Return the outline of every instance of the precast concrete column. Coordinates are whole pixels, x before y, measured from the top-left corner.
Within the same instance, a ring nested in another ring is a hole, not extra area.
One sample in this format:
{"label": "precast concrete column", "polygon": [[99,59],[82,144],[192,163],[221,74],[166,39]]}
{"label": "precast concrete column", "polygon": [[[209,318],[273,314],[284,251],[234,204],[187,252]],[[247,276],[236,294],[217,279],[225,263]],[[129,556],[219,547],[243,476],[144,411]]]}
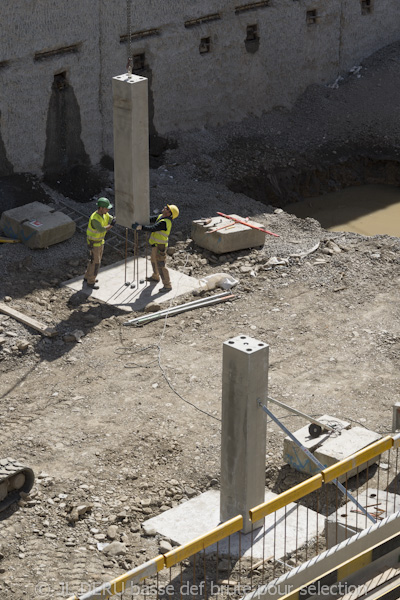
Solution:
{"label": "precast concrete column", "polygon": [[135,75],[125,74],[113,78],[112,86],[113,90],[114,150],[115,199],[116,207],[115,213],[118,224],[128,228],[135,222],[145,224],[149,222],[150,207],[149,180],[149,144],[148,121],[148,79]]}
{"label": "precast concrete column", "polygon": [[265,494],[266,417],[258,404],[259,399],[265,405],[267,401],[268,390],[269,345],[244,335],[240,335],[225,342],[223,346],[222,403],[221,467],[220,520],[225,521],[239,514],[243,514],[244,524],[243,533],[248,533],[251,529],[248,510],[264,502]]}

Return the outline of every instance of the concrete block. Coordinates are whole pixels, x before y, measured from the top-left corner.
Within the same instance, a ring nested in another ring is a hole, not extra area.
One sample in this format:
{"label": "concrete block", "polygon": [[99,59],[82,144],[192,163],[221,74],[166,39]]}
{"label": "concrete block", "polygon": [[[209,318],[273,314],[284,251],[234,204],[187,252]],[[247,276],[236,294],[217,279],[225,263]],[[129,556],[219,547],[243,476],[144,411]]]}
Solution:
{"label": "concrete block", "polygon": [[124,74],[113,78],[112,85],[113,92],[114,144],[115,215],[118,224],[128,228],[135,222],[145,224],[149,223],[150,209],[149,159],[148,106],[148,82],[146,78],[135,75]]}
{"label": "concrete block", "polygon": [[9,210],[2,213],[0,225],[5,235],[11,238],[20,239],[24,244],[33,249],[45,248],[52,245],[59,243],[68,239],[74,235],[76,228],[75,222],[69,217],[63,213],[55,210],[39,202],[34,202],[24,206]]}
{"label": "concrete block", "polygon": [[[350,424],[325,414],[320,420],[332,426],[335,422],[338,427],[338,432],[333,434],[327,433],[323,434],[317,438],[311,438],[308,431],[308,425],[293,434],[315,457],[324,467],[328,467],[344,459],[380,439],[381,435],[360,427],[354,427],[350,429]],[[290,438],[286,437],[284,441],[284,450],[283,459],[296,470],[313,475],[320,470]],[[378,461],[377,457],[348,472],[347,479]],[[340,482],[345,481],[346,475],[339,477]]]}
{"label": "concrete block", "polygon": [[[371,521],[364,515],[359,513],[355,504],[349,501],[326,519],[325,524],[325,534],[328,548],[340,543],[358,533],[371,526]],[[395,494],[373,488],[370,488],[357,495],[357,500],[378,522],[397,513],[400,509],[400,496]]]}
{"label": "concrete block", "polygon": [[[336,463],[361,450],[367,446],[381,439],[381,435],[361,427],[352,427],[351,429],[343,431],[336,437],[331,435],[314,453],[314,456],[323,464],[328,467]],[[378,456],[348,472],[347,479],[354,476],[379,460]],[[344,481],[347,477],[344,475],[339,481]]]}
{"label": "concrete block", "polygon": [[[313,475],[321,471],[294,442],[289,437],[285,437],[284,441],[283,460],[297,471],[306,473]],[[309,433],[309,424],[292,433],[304,447],[312,453],[320,446],[329,439],[331,434],[328,432],[323,433],[317,438],[311,437]],[[351,425],[350,423],[327,415],[322,415],[318,420],[331,426],[336,428],[341,431],[349,429]]]}
{"label": "concrete block", "polygon": [[[191,236],[194,242],[199,246],[209,250],[216,254],[221,254],[249,248],[264,246],[266,233],[230,220],[224,217],[214,217],[206,226],[204,220],[197,220],[192,222]],[[264,227],[262,224],[249,220],[248,223],[257,227]],[[208,233],[211,229],[216,229],[224,227],[215,232]],[[243,217],[232,214],[233,217],[243,220]]]}

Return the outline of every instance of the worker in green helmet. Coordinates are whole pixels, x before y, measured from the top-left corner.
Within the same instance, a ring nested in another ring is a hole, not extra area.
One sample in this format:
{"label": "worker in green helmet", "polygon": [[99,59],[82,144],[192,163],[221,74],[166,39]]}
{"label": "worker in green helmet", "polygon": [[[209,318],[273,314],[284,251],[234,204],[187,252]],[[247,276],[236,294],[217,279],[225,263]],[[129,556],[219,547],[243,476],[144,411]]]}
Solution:
{"label": "worker in green helmet", "polygon": [[168,240],[172,226],[172,221],[179,216],[179,210],[176,205],[168,204],[163,208],[162,213],[157,216],[151,217],[149,225],[143,225],[136,223],[132,224],[132,230],[142,230],[150,232],[149,242],[151,247],[151,262],[153,273],[147,280],[153,283],[158,282],[161,276],[163,287],[158,291],[161,293],[166,293],[172,289],[169,273],[166,267],[166,261],[168,244]]}
{"label": "worker in green helmet", "polygon": [[107,231],[114,225],[116,220],[109,212],[113,206],[106,197],[102,197],[97,200],[97,210],[90,216],[87,229],[87,241],[89,253],[89,259],[84,279],[89,287],[93,289],[99,289],[97,282],[97,276],[100,266],[102,258],[104,246],[104,242]]}

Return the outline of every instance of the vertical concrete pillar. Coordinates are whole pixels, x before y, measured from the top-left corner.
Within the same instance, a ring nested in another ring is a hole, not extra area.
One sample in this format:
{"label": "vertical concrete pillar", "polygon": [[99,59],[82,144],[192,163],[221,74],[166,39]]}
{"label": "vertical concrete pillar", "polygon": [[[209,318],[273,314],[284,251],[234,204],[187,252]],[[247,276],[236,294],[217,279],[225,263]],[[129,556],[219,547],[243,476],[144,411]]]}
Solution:
{"label": "vertical concrete pillar", "polygon": [[118,224],[130,228],[133,222],[149,223],[150,206],[149,193],[149,144],[148,121],[148,79],[135,75],[125,74],[113,78],[112,84],[113,92],[114,146],[115,205],[115,214]]}
{"label": "vertical concrete pillar", "polygon": [[393,406],[392,430],[392,432],[395,432],[400,430],[400,403],[395,403]]}
{"label": "vertical concrete pillar", "polygon": [[249,337],[242,335],[224,342],[223,347],[222,403],[221,467],[220,520],[225,521],[239,514],[243,514],[244,524],[243,532],[248,533],[251,529],[248,510],[264,501],[265,492],[266,417],[263,411],[258,405],[258,399],[266,405],[268,394],[269,345]]}

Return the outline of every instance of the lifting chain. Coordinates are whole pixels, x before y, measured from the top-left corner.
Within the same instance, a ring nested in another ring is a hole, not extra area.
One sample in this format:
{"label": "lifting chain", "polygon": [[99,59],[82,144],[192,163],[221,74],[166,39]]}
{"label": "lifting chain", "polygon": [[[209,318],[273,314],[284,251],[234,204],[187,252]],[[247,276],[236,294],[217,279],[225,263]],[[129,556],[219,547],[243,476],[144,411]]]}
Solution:
{"label": "lifting chain", "polygon": [[127,70],[129,74],[132,74],[133,66],[132,47],[132,27],[131,20],[132,4],[132,0],[126,0],[127,4],[127,17],[128,39],[128,55]]}

